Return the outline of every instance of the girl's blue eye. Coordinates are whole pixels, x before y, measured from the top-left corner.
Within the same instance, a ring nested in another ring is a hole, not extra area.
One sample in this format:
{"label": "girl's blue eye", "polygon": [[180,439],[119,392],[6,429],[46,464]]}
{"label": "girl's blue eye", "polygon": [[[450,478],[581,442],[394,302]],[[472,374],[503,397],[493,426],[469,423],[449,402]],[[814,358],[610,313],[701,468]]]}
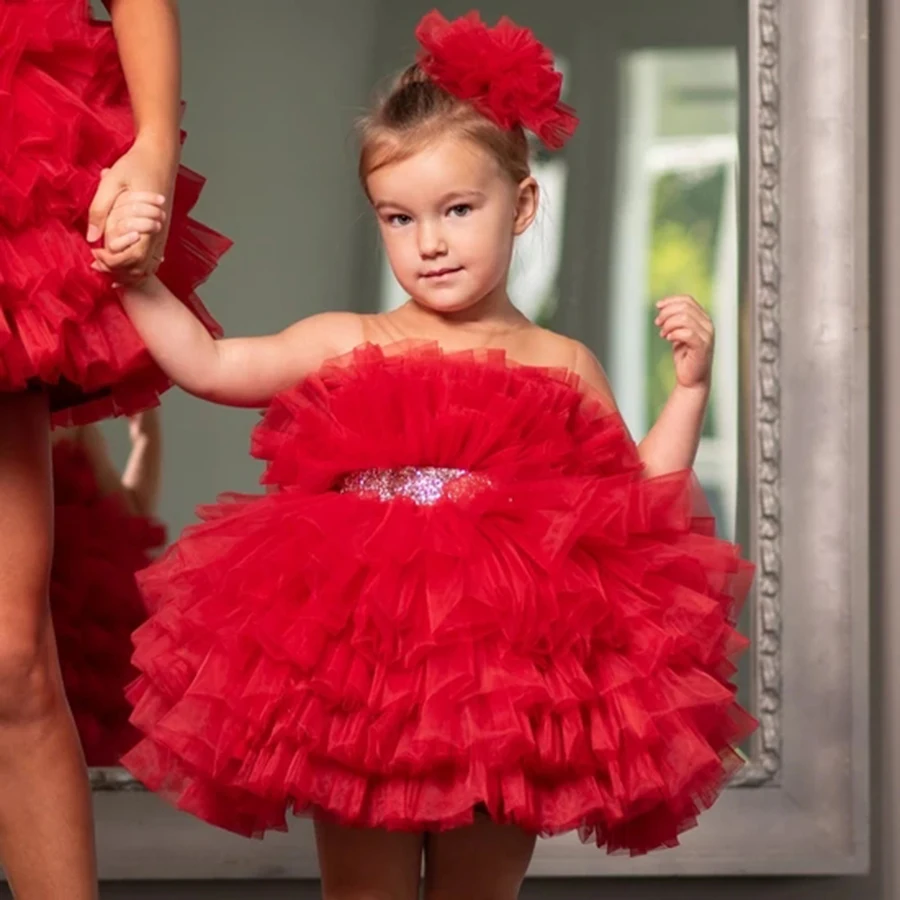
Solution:
{"label": "girl's blue eye", "polygon": [[389,224],[400,226],[408,224],[412,219],[406,214],[392,214],[388,219]]}
{"label": "girl's blue eye", "polygon": [[464,217],[470,213],[472,209],[471,205],[467,204],[458,204],[450,208],[451,213],[460,217]]}

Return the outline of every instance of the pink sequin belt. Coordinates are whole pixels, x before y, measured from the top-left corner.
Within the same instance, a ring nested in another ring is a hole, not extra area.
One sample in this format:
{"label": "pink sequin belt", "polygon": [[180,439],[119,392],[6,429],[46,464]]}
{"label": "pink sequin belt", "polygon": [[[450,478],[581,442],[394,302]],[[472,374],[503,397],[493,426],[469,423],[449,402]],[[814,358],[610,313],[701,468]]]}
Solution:
{"label": "pink sequin belt", "polygon": [[337,485],[339,493],[353,493],[379,499],[386,502],[402,497],[422,506],[433,505],[442,500],[460,501],[475,495],[491,487],[493,483],[487,476],[458,468],[409,466],[395,469],[370,469],[357,471],[343,477]]}

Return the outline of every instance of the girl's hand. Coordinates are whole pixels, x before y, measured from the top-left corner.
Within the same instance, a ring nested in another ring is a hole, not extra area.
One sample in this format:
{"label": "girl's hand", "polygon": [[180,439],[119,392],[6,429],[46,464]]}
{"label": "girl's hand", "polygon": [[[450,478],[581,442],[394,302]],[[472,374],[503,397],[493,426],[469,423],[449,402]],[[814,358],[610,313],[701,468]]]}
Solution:
{"label": "girl's hand", "polygon": [[161,262],[168,233],[168,224],[178,160],[176,153],[159,144],[138,138],[132,146],[111,168],[104,170],[89,212],[88,242],[92,243],[109,234],[109,217],[124,192],[150,194],[156,197],[163,197],[162,205],[166,214],[162,221],[162,227],[151,233],[139,231],[139,238],[116,253],[109,245],[96,249],[95,256],[107,272],[115,271],[118,279],[124,283],[133,283],[155,272]]}
{"label": "girl's hand", "polygon": [[165,198],[160,194],[126,191],[120,193],[106,219],[104,238],[104,247],[92,250],[95,259],[92,269],[114,274],[128,283],[133,283],[146,276],[137,275],[135,271],[133,250],[140,242],[164,232],[167,219]]}
{"label": "girl's hand", "polygon": [[673,296],[657,302],[658,315],[653,322],[660,328],[660,336],[672,345],[676,378],[679,385],[686,387],[709,386],[714,348],[714,328],[710,318],[694,298],[687,296]]}

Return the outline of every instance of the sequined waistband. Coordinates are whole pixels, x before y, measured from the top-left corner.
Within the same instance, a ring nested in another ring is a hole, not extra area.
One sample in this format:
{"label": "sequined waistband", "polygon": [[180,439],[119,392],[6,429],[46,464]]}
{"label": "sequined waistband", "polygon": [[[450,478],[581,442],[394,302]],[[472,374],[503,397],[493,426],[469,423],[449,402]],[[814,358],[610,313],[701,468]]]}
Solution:
{"label": "sequined waistband", "polygon": [[457,468],[435,467],[416,467],[410,466],[394,469],[370,469],[357,471],[343,477],[337,487],[339,492],[372,496],[384,501],[402,498],[408,499],[420,506],[434,505],[442,500],[461,501],[492,487],[492,482],[487,476]]}

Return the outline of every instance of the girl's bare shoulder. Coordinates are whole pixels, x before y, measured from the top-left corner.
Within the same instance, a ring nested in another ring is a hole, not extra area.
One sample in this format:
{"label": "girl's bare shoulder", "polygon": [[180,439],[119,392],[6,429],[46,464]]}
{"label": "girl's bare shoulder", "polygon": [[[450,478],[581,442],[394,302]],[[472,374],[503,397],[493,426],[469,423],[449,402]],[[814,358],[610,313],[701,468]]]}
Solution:
{"label": "girl's bare shoulder", "polygon": [[542,367],[564,369],[576,375],[588,386],[601,394],[610,405],[616,406],[605,371],[594,353],[582,342],[542,327],[533,325],[521,332],[519,349],[510,352],[520,363]]}

